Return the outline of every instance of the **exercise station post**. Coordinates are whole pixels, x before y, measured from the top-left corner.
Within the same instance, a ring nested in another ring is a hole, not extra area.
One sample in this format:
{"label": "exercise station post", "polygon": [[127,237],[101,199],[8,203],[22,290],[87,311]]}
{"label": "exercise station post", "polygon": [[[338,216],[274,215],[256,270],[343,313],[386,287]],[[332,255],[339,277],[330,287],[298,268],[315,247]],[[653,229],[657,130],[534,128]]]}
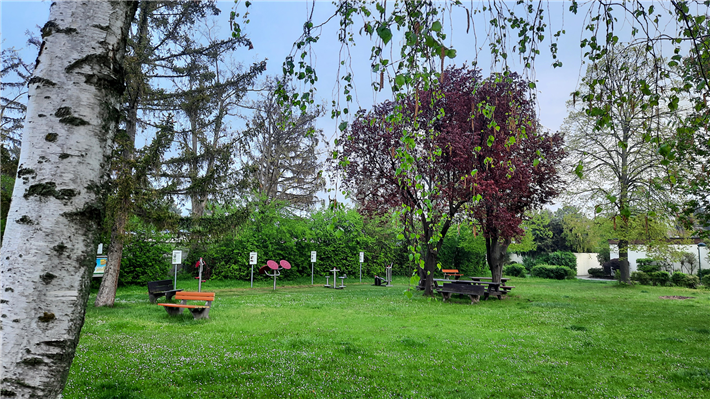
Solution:
{"label": "exercise station post", "polygon": [[250,252],[249,258],[249,262],[251,266],[251,288],[253,288],[254,264],[255,266],[257,263],[257,252]]}
{"label": "exercise station post", "polygon": [[182,262],[182,251],[180,250],[174,250],[172,253],[172,263],[174,270],[174,285],[173,289],[178,289],[176,288],[177,276],[178,267]]}
{"label": "exercise station post", "polygon": [[312,271],[312,285],[314,285],[314,265],[316,261],[317,253],[316,251],[311,251],[311,255]]}
{"label": "exercise station post", "polygon": [[360,283],[362,283],[362,265],[364,261],[364,252],[361,251],[359,254],[360,270]]}

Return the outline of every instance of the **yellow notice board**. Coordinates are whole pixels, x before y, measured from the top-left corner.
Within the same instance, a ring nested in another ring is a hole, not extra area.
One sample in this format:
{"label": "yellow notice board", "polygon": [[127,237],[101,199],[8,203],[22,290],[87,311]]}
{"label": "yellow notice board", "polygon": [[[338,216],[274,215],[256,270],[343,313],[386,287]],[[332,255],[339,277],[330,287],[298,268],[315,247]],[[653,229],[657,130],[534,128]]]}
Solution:
{"label": "yellow notice board", "polygon": [[94,277],[99,277],[103,276],[105,268],[107,264],[107,257],[105,256],[100,256],[96,258],[96,264],[94,272]]}

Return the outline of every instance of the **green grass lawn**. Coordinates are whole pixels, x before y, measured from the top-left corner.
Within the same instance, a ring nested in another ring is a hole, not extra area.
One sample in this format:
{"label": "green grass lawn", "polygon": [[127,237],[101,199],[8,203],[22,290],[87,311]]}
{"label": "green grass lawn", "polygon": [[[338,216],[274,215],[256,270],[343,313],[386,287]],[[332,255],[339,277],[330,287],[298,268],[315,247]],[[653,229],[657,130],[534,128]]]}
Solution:
{"label": "green grass lawn", "polygon": [[[250,289],[248,282],[206,282],[202,290],[217,292],[209,320],[194,321],[187,310],[182,317],[169,317],[162,307],[149,304],[146,287],[119,288],[115,308],[89,308],[63,398],[260,398],[305,397],[422,398],[537,398],[541,397],[656,398],[710,398],[710,291],[641,286],[621,287],[612,282],[512,279],[513,295],[503,301],[491,300],[472,305],[468,299],[453,299],[453,303],[430,300],[416,293],[412,300],[402,295],[408,280],[401,278],[390,288],[351,283],[345,290],[322,289],[323,277],[312,287],[309,281],[284,282],[273,292],[270,280]],[[195,281],[180,281],[178,287],[196,291]],[[663,300],[666,295],[693,296],[686,300]]]}

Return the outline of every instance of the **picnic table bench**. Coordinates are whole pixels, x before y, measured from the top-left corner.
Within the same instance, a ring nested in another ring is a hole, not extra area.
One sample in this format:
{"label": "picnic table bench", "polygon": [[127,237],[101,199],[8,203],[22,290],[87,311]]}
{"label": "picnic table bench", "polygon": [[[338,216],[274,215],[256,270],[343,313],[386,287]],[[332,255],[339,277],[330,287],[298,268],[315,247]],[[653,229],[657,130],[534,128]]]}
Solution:
{"label": "picnic table bench", "polygon": [[[211,292],[178,292],[175,296],[176,299],[181,300],[181,304],[165,303],[160,303],[159,305],[164,307],[170,316],[176,316],[182,313],[183,309],[189,309],[195,320],[200,319],[208,319],[210,307],[215,298],[215,293]],[[188,305],[187,300],[196,301],[206,301],[205,305]]]}
{"label": "picnic table bench", "polygon": [[457,283],[445,283],[440,287],[436,288],[437,292],[441,294],[444,302],[450,298],[452,294],[456,294],[467,295],[471,300],[471,304],[478,303],[481,295],[485,295],[484,288],[482,285],[461,284]]}
{"label": "picnic table bench", "polygon": [[160,280],[158,281],[152,281],[147,283],[148,287],[149,295],[149,299],[152,304],[156,304],[159,297],[165,296],[168,301],[178,292],[182,291],[182,289],[173,289],[173,280]]}
{"label": "picnic table bench", "polygon": [[438,288],[438,283],[448,284],[446,283],[458,284],[468,286],[480,286],[483,290],[484,300],[487,300],[490,296],[494,296],[501,300],[503,296],[506,296],[510,289],[515,287],[509,286],[504,286],[505,282],[491,282],[476,280],[458,280],[438,279],[434,279],[435,288],[439,292]]}
{"label": "picnic table bench", "polygon": [[443,269],[441,270],[444,275],[445,279],[448,279],[449,277],[453,277],[458,280],[459,278],[463,276],[463,274],[459,273],[459,269]]}

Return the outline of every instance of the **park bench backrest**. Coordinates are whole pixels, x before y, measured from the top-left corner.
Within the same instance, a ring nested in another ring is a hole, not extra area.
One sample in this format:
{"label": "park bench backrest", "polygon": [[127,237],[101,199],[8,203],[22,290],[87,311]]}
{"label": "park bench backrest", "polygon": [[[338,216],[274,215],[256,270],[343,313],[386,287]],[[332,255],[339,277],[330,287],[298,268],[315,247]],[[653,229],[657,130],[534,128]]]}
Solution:
{"label": "park bench backrest", "polygon": [[457,269],[442,269],[442,272],[446,274],[455,273],[459,273],[459,270]]}
{"label": "park bench backrest", "polygon": [[156,281],[148,282],[148,289],[150,293],[159,292],[169,291],[173,289],[173,281],[171,280],[158,280],[160,281]]}
{"label": "park bench backrest", "polygon": [[175,299],[180,300],[185,300],[206,301],[214,301],[215,296],[215,292],[186,292],[182,291],[184,292],[179,292],[175,294]]}

